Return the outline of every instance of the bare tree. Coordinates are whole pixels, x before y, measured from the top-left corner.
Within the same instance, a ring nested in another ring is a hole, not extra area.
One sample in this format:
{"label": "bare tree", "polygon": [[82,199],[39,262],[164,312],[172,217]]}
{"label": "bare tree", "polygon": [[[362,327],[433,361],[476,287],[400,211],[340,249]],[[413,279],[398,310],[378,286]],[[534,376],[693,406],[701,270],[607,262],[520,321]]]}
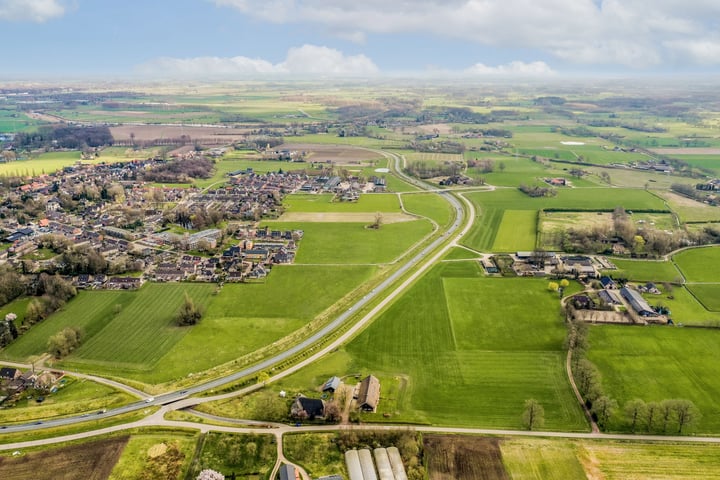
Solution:
{"label": "bare tree", "polygon": [[534,399],[529,399],[525,401],[525,409],[522,416],[522,420],[525,427],[529,430],[542,427],[544,423],[544,409],[538,401]]}

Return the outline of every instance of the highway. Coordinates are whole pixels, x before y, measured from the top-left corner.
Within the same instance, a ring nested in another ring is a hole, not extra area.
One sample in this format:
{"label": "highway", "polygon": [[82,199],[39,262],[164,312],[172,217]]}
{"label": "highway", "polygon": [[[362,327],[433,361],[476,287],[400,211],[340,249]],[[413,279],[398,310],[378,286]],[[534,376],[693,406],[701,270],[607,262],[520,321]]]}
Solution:
{"label": "highway", "polygon": [[[187,399],[192,395],[204,393],[266,370],[308,349],[329,335],[369,304],[386,294],[388,289],[402,277],[410,271],[417,268],[425,261],[424,265],[409,279],[387,296],[381,304],[356,323],[352,329],[319,352],[294,367],[305,365],[310,359],[314,361],[330,349],[336,348],[370,320],[383,307],[402,293],[417,276],[428,268],[442,256],[455,242],[450,242],[431,259],[427,259],[428,255],[438,248],[456,233],[465,221],[465,226],[456,238],[461,237],[471,228],[473,215],[465,216],[465,211],[461,202],[447,191],[437,192],[450,203],[456,214],[454,221],[445,234],[441,235],[407,261],[379,285],[332,321],[309,337],[290,348],[261,362],[223,377],[180,390],[151,397],[110,410],[100,410],[95,413],[0,427],[0,433],[22,432],[70,425],[92,420],[96,420],[138,411],[149,407],[166,405],[186,399],[181,408],[212,400],[217,397]],[[405,180],[421,188],[428,189],[426,184],[406,176],[399,167],[400,156],[388,152],[376,151],[394,160],[396,173]],[[298,369],[292,368],[286,371],[285,375]],[[472,204],[465,202],[472,210]],[[230,395],[238,395],[237,391]]]}

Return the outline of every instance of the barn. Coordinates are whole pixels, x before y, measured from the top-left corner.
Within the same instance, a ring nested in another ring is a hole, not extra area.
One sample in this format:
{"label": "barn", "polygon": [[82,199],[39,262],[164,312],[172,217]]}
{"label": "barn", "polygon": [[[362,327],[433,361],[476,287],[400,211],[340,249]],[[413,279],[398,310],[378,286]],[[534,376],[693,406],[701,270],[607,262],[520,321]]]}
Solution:
{"label": "barn", "polygon": [[375,376],[370,375],[363,379],[360,384],[357,400],[357,404],[361,410],[375,412],[379,403],[380,387],[380,382]]}
{"label": "barn", "polygon": [[649,317],[658,315],[650,306],[640,293],[628,287],[623,287],[620,291],[620,293],[624,299],[628,302],[632,309],[639,315],[643,317]]}

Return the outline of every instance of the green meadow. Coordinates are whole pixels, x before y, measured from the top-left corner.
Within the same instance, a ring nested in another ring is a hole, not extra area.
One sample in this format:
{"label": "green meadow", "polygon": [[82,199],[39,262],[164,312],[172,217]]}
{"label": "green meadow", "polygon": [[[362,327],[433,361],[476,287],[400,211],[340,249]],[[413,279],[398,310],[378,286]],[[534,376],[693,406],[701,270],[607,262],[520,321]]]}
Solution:
{"label": "green meadow", "polygon": [[[720,337],[720,330],[710,329],[683,328],[668,326],[634,327],[605,325],[590,328],[588,357],[598,368],[602,377],[601,383],[606,394],[617,400],[620,406],[635,398],[639,398],[647,402],[678,398],[692,400],[703,415],[696,428],[697,433],[717,433],[720,429],[720,412],[717,408],[717,399],[720,394],[720,351],[717,347]],[[623,430],[627,428],[621,413],[611,419],[610,430]]]}
{"label": "green meadow", "polygon": [[626,278],[632,281],[657,282],[675,282],[681,277],[680,273],[672,262],[666,261],[626,260],[627,259],[612,258],[611,260],[618,270],[609,270],[602,272],[616,278]]}
{"label": "green meadow", "polygon": [[716,247],[705,247],[695,249],[685,250],[673,256],[673,261],[678,267],[685,277],[688,282],[720,282],[720,271],[717,267],[720,263],[720,248]]}
{"label": "green meadow", "polygon": [[345,202],[333,201],[334,194],[319,194],[315,195],[305,194],[294,194],[285,197],[284,204],[288,212],[332,213],[339,212],[367,212],[371,213],[376,212],[400,212],[400,205],[397,195],[393,194],[362,194],[357,202]]}
{"label": "green meadow", "polygon": [[536,238],[538,215],[538,211],[528,210],[505,210],[503,214],[502,221],[496,234],[492,249],[495,252],[533,251],[536,247]]}
{"label": "green meadow", "polygon": [[[485,279],[476,262],[447,262],[435,267],[382,314],[365,330],[345,347],[279,384],[277,388],[310,389],[328,374],[339,375],[373,373],[381,379],[382,391],[378,413],[364,416],[367,421],[380,421],[520,428],[524,400],[536,398],[545,408],[547,429],[585,430],[587,426],[568,383],[564,370],[564,353],[562,347],[565,331],[555,295],[548,292],[544,281],[520,279]],[[522,302],[507,302],[509,292],[527,299]]]}

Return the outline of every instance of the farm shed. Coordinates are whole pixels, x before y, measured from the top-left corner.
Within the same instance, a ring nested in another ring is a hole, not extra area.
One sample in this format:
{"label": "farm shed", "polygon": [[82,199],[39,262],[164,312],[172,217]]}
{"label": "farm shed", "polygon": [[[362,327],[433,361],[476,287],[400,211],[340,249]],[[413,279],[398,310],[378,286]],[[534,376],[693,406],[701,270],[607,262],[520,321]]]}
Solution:
{"label": "farm shed", "polygon": [[370,375],[362,380],[360,384],[357,402],[359,407],[363,410],[368,411],[375,411],[379,403],[380,387],[380,383],[378,379],[372,375]]}
{"label": "farm shed", "polygon": [[296,470],[293,465],[283,464],[279,471],[280,480],[296,480]]}
{"label": "farm shed", "polygon": [[620,292],[623,298],[627,300],[633,310],[639,315],[644,317],[653,316],[657,316],[657,314],[640,294],[640,293],[627,287],[623,287]]}
{"label": "farm shed", "polygon": [[494,274],[499,273],[499,269],[491,258],[487,259],[481,259],[480,263],[484,269],[488,274]]}
{"label": "farm shed", "polygon": [[350,450],[345,452],[345,460],[349,476],[349,480],[364,480],[363,474],[357,450]]}
{"label": "farm shed", "polygon": [[322,388],[323,393],[324,392],[329,392],[334,393],[339,387],[341,383],[341,379],[336,376],[334,376],[332,377],[326,381]]}
{"label": "farm shed", "polygon": [[363,480],[378,480],[373,460],[372,455],[369,449],[362,449],[358,451],[358,455],[363,476]]}
{"label": "farm shed", "polygon": [[389,459],[389,457],[385,448],[376,448],[373,452],[378,473],[378,475],[380,480],[394,480],[394,476]]}
{"label": "farm shed", "polygon": [[399,451],[396,447],[388,447],[387,451],[393,472],[395,480],[408,480],[408,479]]}

